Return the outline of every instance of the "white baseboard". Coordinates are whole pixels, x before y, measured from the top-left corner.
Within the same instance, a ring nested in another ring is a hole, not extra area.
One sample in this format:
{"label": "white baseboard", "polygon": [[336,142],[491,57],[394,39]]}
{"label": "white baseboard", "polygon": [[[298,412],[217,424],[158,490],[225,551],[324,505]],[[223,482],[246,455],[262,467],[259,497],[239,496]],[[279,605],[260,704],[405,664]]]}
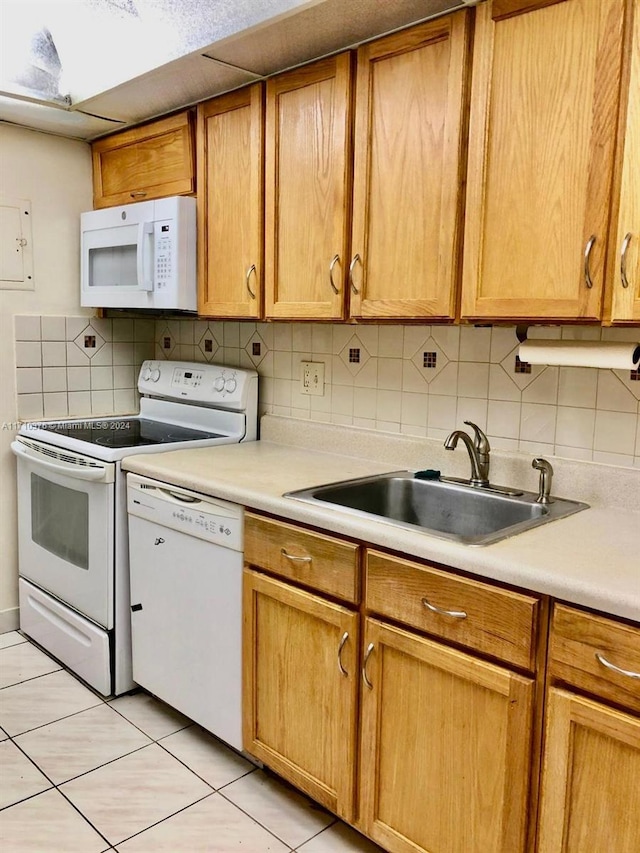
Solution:
{"label": "white baseboard", "polygon": [[19,607],[15,607],[0,611],[0,634],[1,634],[19,629]]}

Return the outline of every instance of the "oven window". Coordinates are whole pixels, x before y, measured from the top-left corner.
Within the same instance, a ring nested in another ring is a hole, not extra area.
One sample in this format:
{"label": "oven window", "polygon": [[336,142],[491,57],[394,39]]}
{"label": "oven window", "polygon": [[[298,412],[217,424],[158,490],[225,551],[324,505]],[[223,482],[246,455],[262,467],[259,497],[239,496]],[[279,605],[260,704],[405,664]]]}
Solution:
{"label": "oven window", "polygon": [[32,473],[31,478],[31,510],[32,540],[38,545],[64,560],[82,569],[88,570],[89,556],[89,496],[84,492],[61,486]]}

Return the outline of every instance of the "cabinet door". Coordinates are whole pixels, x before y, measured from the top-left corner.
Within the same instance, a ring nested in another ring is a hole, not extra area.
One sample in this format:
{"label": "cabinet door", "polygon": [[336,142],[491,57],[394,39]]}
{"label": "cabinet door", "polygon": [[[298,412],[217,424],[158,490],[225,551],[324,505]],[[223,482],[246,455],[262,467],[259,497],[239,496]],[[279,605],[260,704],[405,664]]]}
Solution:
{"label": "cabinet door", "polygon": [[624,0],[490,0],[477,8],[470,124],[468,187],[463,268],[462,316],[467,318],[600,319],[620,85]]}
{"label": "cabinet door", "polygon": [[193,131],[193,115],[190,110],[179,114],[106,137],[92,144],[94,207],[99,208],[175,195],[192,193],[195,189],[195,161]]}
{"label": "cabinet door", "polygon": [[367,619],[362,693],[361,788],[361,813],[365,832],[391,853],[516,853],[525,847],[532,722],[533,680],[372,619]]}
{"label": "cabinet door", "polygon": [[611,311],[607,319],[616,322],[629,322],[640,323],[640,0],[631,0],[631,22],[630,75],[628,85],[628,101],[621,120],[621,135],[620,143],[623,147],[623,158],[619,205],[612,218],[612,232],[608,270],[611,295]]}
{"label": "cabinet door", "polygon": [[610,853],[637,853],[640,840],[640,720],[636,718],[561,689],[551,688],[548,703],[547,729],[542,782],[538,853],[583,853],[588,850]]}
{"label": "cabinet door", "polygon": [[263,85],[257,84],[199,105],[197,134],[198,146],[198,244],[198,313],[203,316],[253,318],[261,317],[263,263]]}
{"label": "cabinet door", "polygon": [[456,307],[466,150],[463,143],[463,112],[466,106],[470,12],[460,12],[365,45],[358,50],[354,159],[354,185],[350,312],[355,317],[454,318]]}
{"label": "cabinet door", "polygon": [[339,319],[344,317],[344,291],[350,192],[351,54],[342,54],[268,80],[266,114],[266,221],[265,264],[266,316],[272,318],[296,318]]}
{"label": "cabinet door", "polygon": [[348,821],[354,818],[356,723],[358,675],[358,615],[346,608],[253,571],[244,570],[244,678],[243,737],[245,749],[299,788]]}

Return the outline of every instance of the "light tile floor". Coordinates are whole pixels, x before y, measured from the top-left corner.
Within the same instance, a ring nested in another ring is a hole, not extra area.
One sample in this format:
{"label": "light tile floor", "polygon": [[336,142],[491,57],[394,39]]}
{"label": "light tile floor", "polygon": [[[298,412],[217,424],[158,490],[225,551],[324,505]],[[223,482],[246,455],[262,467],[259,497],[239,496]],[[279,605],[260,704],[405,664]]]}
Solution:
{"label": "light tile floor", "polygon": [[105,701],[18,632],[0,634],[0,849],[12,853],[229,853],[383,853],[380,849],[274,775],[261,770],[170,707],[142,691]]}

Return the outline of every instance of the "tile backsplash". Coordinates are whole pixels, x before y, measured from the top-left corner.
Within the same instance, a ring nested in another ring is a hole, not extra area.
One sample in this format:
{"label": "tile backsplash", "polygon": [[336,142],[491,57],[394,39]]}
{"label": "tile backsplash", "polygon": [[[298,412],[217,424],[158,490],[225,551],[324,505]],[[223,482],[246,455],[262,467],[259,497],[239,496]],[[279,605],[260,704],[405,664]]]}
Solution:
{"label": "tile backsplash", "polygon": [[145,358],[154,358],[155,321],[148,319],[100,319],[71,316],[15,316],[16,382],[18,401],[18,415],[21,419],[50,418],[127,413],[135,411],[138,406],[136,385],[139,366]]}
{"label": "tile backsplash", "polygon": [[[640,467],[640,382],[634,372],[530,365],[519,361],[515,326],[501,327],[223,322],[164,320],[156,322],[155,357],[216,362],[257,369],[261,377],[260,396],[261,412],[441,439],[465,420],[475,421],[488,433],[494,448]],[[530,327],[528,337],[636,341],[640,339],[640,328],[604,329],[597,327]],[[301,360],[325,363],[325,395],[310,396],[300,393]]]}
{"label": "tile backsplash", "polygon": [[[640,383],[638,372],[531,365],[519,361],[515,327],[395,325],[355,325],[308,323],[262,323],[181,319],[99,319],[75,317],[16,317],[16,345],[19,416],[25,418],[121,413],[136,410],[136,374],[144,358],[190,360],[256,368],[260,376],[260,412],[440,439],[469,419],[486,430],[493,448],[640,467]],[[640,328],[602,329],[595,327],[530,327],[528,337],[639,341]],[[324,396],[301,394],[301,361],[322,361],[325,366]]]}

